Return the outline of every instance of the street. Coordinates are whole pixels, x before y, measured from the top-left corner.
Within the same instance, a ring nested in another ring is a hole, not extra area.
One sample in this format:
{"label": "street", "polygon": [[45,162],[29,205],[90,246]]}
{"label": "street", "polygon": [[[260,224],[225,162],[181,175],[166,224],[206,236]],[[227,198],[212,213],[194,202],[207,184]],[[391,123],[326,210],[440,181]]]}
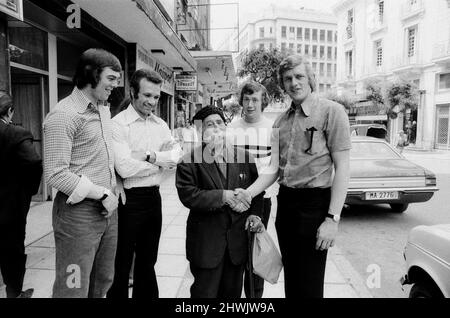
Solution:
{"label": "street", "polygon": [[[405,213],[393,213],[388,205],[382,205],[370,207],[353,207],[343,212],[337,244],[346,257],[364,281],[369,283],[366,286],[374,298],[402,298],[407,297],[411,286],[405,286],[404,292],[399,282],[400,277],[405,274],[405,264],[403,256],[403,252],[408,236],[409,231],[414,227],[420,225],[431,225],[443,223],[450,223],[450,195],[450,155],[443,153],[434,154],[430,153],[404,152],[405,157],[414,162],[436,173],[437,177],[437,184],[440,190],[428,202],[411,204]],[[373,279],[373,273],[379,269],[380,281],[379,287]]]}

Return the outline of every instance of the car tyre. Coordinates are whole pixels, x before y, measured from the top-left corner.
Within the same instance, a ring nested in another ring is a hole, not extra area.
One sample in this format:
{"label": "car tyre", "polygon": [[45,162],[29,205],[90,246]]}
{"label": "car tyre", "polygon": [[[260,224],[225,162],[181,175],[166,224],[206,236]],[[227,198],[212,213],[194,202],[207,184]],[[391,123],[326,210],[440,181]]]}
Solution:
{"label": "car tyre", "polygon": [[437,286],[432,282],[416,282],[412,287],[410,291],[409,298],[443,298],[443,295]]}
{"label": "car tyre", "polygon": [[406,211],[409,205],[409,204],[405,203],[407,204],[390,204],[391,209],[395,212],[398,213],[402,213]]}

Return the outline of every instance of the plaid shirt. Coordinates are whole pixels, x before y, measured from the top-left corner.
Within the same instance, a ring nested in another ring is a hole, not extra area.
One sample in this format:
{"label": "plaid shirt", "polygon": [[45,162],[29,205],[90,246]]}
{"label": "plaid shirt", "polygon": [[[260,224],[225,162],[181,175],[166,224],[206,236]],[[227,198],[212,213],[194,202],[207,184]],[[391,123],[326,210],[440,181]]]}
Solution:
{"label": "plaid shirt", "polygon": [[44,170],[46,179],[49,185],[69,196],[68,203],[76,203],[84,199],[89,192],[91,183],[114,191],[116,184],[114,168],[114,156],[112,150],[112,139],[111,116],[109,108],[101,105],[94,106],[81,90],[74,88],[72,94],[59,102],[52,111],[48,114],[44,124]]}

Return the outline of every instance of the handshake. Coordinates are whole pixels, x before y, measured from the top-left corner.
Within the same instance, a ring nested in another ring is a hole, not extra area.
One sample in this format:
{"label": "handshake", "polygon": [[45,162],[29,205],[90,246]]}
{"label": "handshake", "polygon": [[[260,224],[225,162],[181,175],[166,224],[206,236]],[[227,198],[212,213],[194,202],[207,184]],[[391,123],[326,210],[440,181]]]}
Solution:
{"label": "handshake", "polygon": [[242,213],[249,209],[250,205],[251,205],[252,197],[249,191],[247,190],[238,188],[233,191],[231,190],[225,190],[224,195],[225,202],[224,203],[228,205],[233,210],[238,213]]}

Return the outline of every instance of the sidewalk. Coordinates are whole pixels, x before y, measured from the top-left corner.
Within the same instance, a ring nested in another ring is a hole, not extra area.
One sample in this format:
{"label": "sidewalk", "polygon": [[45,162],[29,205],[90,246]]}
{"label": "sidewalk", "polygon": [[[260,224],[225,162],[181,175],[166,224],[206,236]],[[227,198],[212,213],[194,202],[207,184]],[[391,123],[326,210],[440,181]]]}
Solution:
{"label": "sidewalk", "polygon": [[[160,188],[163,201],[163,222],[158,259],[156,266],[157,277],[161,298],[190,298],[189,288],[193,281],[185,255],[185,229],[188,211],[179,201],[174,184],[175,171],[167,171]],[[55,275],[55,250],[51,222],[51,202],[33,204],[29,214],[27,227],[26,250],[28,257],[24,288],[35,288],[34,298],[46,298],[51,297],[53,283]],[[329,251],[325,281],[325,298],[372,298],[371,294],[367,290],[363,281],[340,251],[337,246]],[[283,273],[282,271],[278,284],[272,285],[266,282],[264,294],[265,298],[284,298],[283,281]],[[276,205],[274,205],[268,227],[269,233],[275,241],[277,240],[274,224]],[[4,296],[4,285],[0,290],[0,298]]]}

